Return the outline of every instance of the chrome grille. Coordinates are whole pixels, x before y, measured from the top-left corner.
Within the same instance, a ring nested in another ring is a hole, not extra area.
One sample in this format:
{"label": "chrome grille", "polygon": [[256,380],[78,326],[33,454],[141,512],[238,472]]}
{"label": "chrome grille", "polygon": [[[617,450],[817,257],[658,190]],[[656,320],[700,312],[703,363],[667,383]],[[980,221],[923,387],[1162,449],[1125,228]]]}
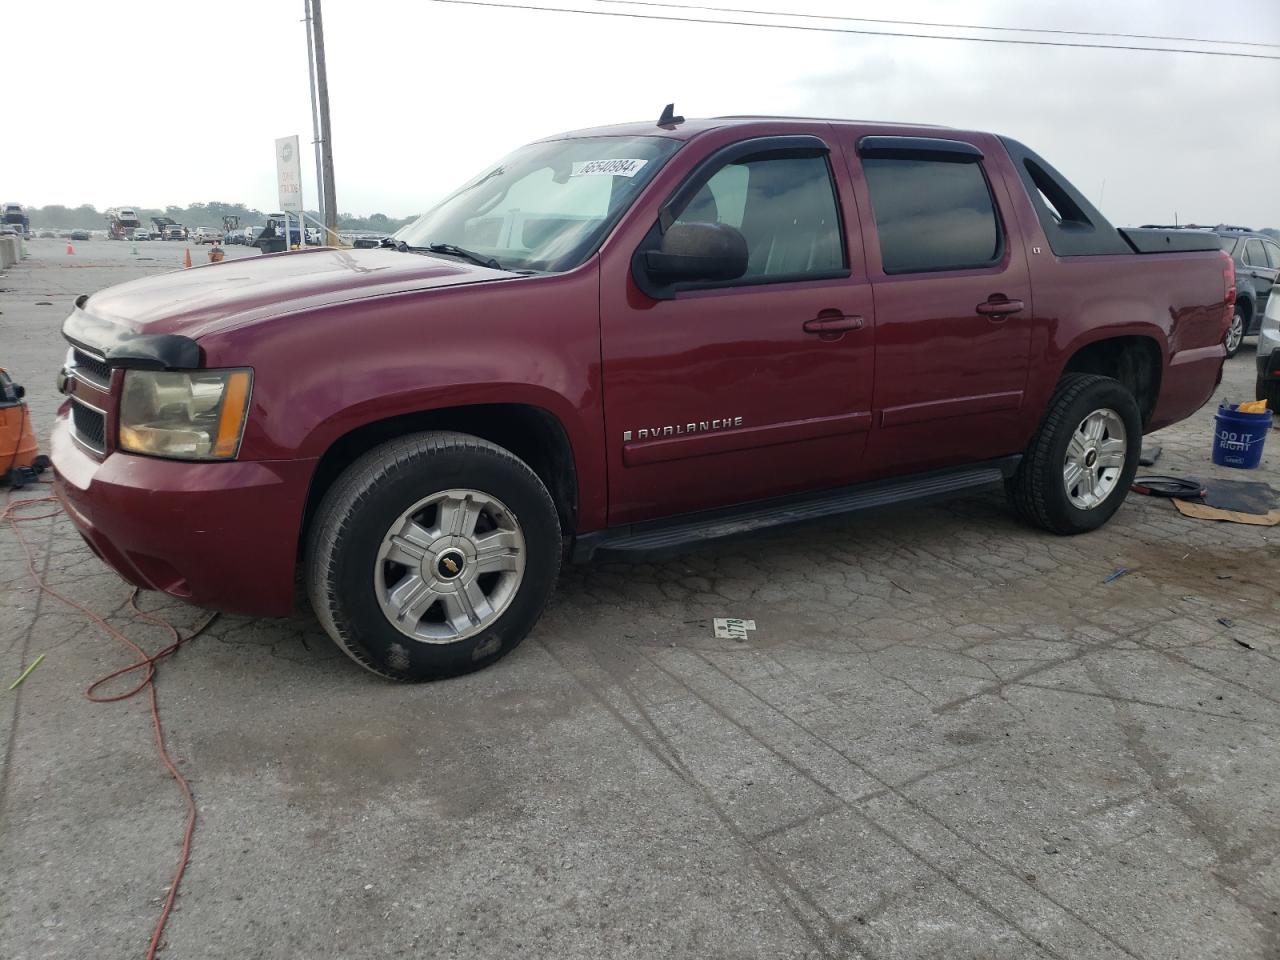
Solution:
{"label": "chrome grille", "polygon": [[104,413],[72,397],[71,412],[75,436],[85,446],[98,453],[105,453],[106,425],[106,418]]}
{"label": "chrome grille", "polygon": [[74,347],[72,353],[73,370],[75,374],[88,381],[104,388],[109,386],[111,378],[111,370],[103,360]]}

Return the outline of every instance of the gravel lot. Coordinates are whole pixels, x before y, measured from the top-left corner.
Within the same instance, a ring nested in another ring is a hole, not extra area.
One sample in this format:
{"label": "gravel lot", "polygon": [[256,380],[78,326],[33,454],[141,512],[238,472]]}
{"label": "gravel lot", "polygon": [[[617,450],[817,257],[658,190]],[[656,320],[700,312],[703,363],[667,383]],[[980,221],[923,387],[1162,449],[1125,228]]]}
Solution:
{"label": "gravel lot", "polygon": [[[519,651],[486,672],[424,687],[391,686],[364,673],[340,654],[308,614],[283,622],[224,617],[161,668],[157,688],[171,748],[194,787],[201,820],[163,957],[770,958],[1114,958],[1258,960],[1280,957],[1280,529],[1186,520],[1167,503],[1134,496],[1104,531],[1064,540],[1019,526],[995,493],[704,550],[665,564],[570,568],[546,617]],[[157,761],[144,698],[100,706],[81,696],[90,681],[129,662],[127,653],[72,610],[34,590],[14,533],[0,524],[0,732],[6,743],[0,781],[0,956],[11,960],[142,956],[177,856],[183,818],[182,797]],[[52,382],[65,350],[58,329],[76,294],[180,265],[184,245],[108,243],[42,240],[0,279],[0,364],[27,386],[36,425],[46,435],[58,399]],[[44,578],[154,650],[168,642],[161,630],[126,615],[128,591],[61,518],[22,525]],[[1280,433],[1273,431],[1263,468],[1245,476],[1209,464],[1213,402],[1189,421],[1161,432],[1160,472],[1280,482]],[[1252,399],[1253,340],[1228,365],[1220,396]],[[713,639],[712,617],[754,617],[759,627],[745,642]],[[204,612],[147,595],[142,605],[189,629]],[[4,688],[40,653],[47,658],[15,692]]]}

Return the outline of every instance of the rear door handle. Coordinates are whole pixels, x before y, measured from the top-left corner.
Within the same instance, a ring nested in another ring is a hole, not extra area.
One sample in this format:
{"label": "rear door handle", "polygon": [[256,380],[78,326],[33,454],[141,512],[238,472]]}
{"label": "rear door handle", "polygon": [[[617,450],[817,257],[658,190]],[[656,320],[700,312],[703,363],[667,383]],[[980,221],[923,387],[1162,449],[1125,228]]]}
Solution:
{"label": "rear door handle", "polygon": [[864,325],[863,316],[835,314],[824,311],[819,316],[804,322],[803,328],[806,333],[819,334],[837,333],[859,329]]}
{"label": "rear door handle", "polygon": [[1002,298],[992,298],[977,305],[975,309],[978,314],[996,318],[1000,318],[1024,310],[1024,304],[1022,300]]}

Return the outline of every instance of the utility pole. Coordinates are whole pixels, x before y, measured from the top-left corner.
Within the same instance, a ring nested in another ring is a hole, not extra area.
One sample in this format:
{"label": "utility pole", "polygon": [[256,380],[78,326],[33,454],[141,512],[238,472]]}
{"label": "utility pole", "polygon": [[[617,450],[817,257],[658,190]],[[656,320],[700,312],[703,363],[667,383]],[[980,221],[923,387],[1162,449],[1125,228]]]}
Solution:
{"label": "utility pole", "polygon": [[317,201],[321,222],[325,223],[324,216],[323,171],[318,107],[316,92],[314,48],[312,33],[311,0],[304,0],[304,22],[306,26],[308,53],[309,85],[313,123],[313,144],[316,168]]}
{"label": "utility pole", "polygon": [[310,0],[311,10],[311,31],[314,45],[316,85],[320,131],[319,143],[320,153],[322,208],[327,235],[326,242],[330,245],[337,245],[336,227],[337,211],[335,195],[326,65],[325,60],[321,0]]}

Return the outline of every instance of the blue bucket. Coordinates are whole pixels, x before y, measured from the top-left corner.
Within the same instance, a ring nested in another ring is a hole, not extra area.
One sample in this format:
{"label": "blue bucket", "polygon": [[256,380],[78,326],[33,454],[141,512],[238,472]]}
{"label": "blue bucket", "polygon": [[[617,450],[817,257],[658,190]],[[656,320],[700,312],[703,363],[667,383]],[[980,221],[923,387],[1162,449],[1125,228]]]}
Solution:
{"label": "blue bucket", "polygon": [[1262,413],[1239,413],[1235,404],[1221,404],[1215,417],[1215,433],[1212,454],[1212,460],[1216,465],[1244,469],[1255,469],[1261,461],[1265,439],[1272,423],[1272,415],[1270,411]]}

